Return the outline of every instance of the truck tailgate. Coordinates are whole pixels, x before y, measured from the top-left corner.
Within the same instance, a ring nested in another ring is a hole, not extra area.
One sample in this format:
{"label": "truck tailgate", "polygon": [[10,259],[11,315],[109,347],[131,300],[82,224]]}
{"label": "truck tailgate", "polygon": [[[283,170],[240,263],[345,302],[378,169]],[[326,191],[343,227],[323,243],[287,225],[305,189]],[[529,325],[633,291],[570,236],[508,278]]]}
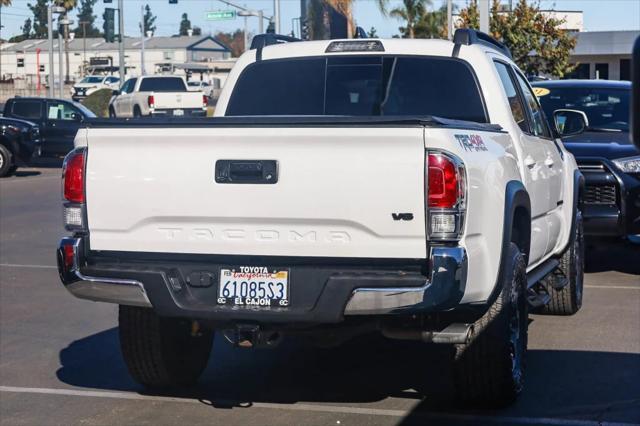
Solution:
{"label": "truck tailgate", "polygon": [[[86,191],[91,250],[111,251],[252,255],[380,258],[426,258],[424,188],[424,150],[422,127],[190,127],[94,128],[87,131],[88,154]],[[216,164],[218,160],[273,160],[277,166],[277,183],[217,183],[215,177]]]}
{"label": "truck tailgate", "polygon": [[202,92],[153,92],[155,108],[157,109],[198,108],[202,108],[203,102],[203,96]]}

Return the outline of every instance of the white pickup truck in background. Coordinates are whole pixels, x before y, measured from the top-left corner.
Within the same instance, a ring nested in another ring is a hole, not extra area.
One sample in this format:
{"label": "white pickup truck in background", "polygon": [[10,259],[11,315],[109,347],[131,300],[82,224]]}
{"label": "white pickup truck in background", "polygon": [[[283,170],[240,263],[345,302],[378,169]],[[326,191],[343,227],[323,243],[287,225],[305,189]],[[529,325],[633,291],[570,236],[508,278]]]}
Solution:
{"label": "white pickup truck in background", "polygon": [[115,91],[109,105],[109,117],[122,117],[167,116],[177,117],[190,116],[206,116],[208,97],[201,91],[190,91],[184,78],[179,76],[142,76],[128,79],[119,90]]}
{"label": "white pickup truck in background", "polygon": [[[213,118],[184,120],[94,120],[78,131],[75,150],[66,158],[64,172],[64,219],[71,236],[62,239],[57,254],[62,283],[76,297],[119,304],[120,344],[131,375],[150,388],[195,382],[206,366],[215,334],[241,347],[274,347],[287,335],[305,336],[322,345],[337,344],[364,332],[378,332],[391,339],[405,339],[451,346],[454,388],[458,399],[471,405],[497,406],[511,403],[523,388],[530,309],[553,315],[572,315],[581,308],[583,281],[582,219],[579,202],[584,180],[572,156],[557,139],[558,128],[551,128],[529,84],[506,48],[483,33],[458,29],[453,42],[441,40],[366,39],[282,43],[272,34],[254,37],[254,48],[243,55],[230,73]],[[577,133],[585,128],[584,113],[559,109],[553,117]],[[416,365],[415,389],[430,380]]]}

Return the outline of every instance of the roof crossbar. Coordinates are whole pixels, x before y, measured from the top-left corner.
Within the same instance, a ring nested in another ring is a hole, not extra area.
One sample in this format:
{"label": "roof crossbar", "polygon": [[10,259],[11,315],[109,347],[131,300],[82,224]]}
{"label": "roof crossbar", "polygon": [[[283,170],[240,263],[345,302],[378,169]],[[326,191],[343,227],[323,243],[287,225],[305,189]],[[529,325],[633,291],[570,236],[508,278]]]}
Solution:
{"label": "roof crossbar", "polygon": [[454,58],[458,56],[459,50],[461,45],[469,45],[478,44],[486,46],[498,51],[512,60],[512,56],[510,50],[505,45],[489,35],[485,33],[476,30],[464,28],[460,28],[455,31],[453,41],[455,45],[453,53]]}
{"label": "roof crossbar", "polygon": [[261,60],[262,56],[262,49],[267,46],[291,42],[297,42],[303,40],[297,38],[285,35],[281,35],[272,33],[267,33],[254,36],[250,48],[251,50],[256,49],[256,59],[257,61]]}

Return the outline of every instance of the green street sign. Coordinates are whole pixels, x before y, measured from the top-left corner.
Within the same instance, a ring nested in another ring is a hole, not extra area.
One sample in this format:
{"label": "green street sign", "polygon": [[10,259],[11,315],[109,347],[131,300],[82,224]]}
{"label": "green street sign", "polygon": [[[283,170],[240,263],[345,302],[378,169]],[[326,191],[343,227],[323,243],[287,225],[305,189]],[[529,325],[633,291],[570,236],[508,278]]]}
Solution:
{"label": "green street sign", "polygon": [[206,19],[209,20],[228,20],[235,19],[236,17],[236,11],[234,10],[224,10],[220,11],[211,11],[206,13]]}

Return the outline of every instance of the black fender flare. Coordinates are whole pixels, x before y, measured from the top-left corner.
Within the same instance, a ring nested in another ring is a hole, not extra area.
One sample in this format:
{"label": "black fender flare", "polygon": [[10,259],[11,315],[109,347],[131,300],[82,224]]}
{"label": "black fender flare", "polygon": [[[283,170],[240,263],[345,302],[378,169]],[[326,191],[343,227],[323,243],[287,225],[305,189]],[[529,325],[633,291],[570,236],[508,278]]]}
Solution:
{"label": "black fender flare", "polygon": [[515,215],[518,208],[524,209],[527,215],[526,219],[529,226],[529,234],[525,239],[526,243],[524,243],[525,247],[520,247],[525,256],[525,263],[527,263],[530,250],[530,242],[531,204],[529,195],[521,181],[510,180],[507,184],[505,190],[505,199],[503,221],[503,233],[499,267],[495,286],[485,305],[487,307],[491,306],[501,292],[502,288],[503,266],[507,258],[510,244],[512,240],[513,234]]}

